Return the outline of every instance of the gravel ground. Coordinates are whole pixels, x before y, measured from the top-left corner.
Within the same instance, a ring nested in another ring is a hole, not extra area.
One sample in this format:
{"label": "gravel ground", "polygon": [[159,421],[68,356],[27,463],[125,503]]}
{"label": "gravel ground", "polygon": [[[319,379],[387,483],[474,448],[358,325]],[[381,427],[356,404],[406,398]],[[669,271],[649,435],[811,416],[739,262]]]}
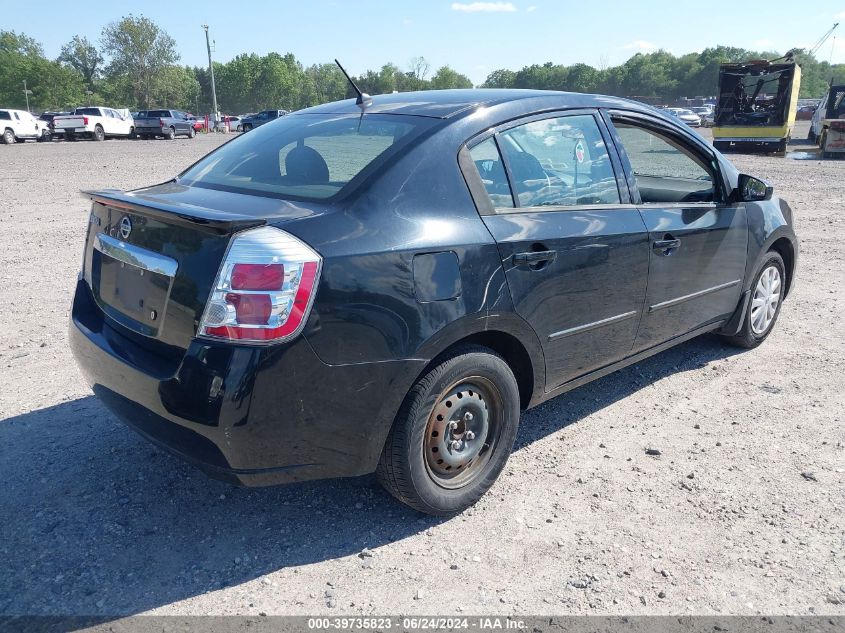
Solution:
{"label": "gravel ground", "polygon": [[700,338],[558,398],[524,416],[516,450],[499,482],[475,508],[447,521],[422,517],[392,501],[370,477],[251,490],[220,484],[147,443],[110,416],[84,385],[66,345],[68,310],[80,260],[88,206],[79,189],[111,187],[132,188],[166,179],[222,141],[202,136],[194,140],[30,143],[0,148],[0,314],[0,512],[0,614],[275,614],[360,613],[845,614],[845,430],[845,328],[840,317],[845,311],[845,162],[736,155],[738,167],[770,180],[793,207],[802,248],[796,292],[785,305],[775,332],[761,348],[746,353],[723,345],[714,337]]}

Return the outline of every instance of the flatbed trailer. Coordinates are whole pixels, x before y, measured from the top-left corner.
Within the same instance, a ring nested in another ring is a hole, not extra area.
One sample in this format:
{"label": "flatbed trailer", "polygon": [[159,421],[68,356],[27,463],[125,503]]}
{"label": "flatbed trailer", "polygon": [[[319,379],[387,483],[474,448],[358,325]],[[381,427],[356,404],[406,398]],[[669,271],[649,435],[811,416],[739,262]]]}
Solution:
{"label": "flatbed trailer", "polygon": [[792,59],[779,63],[762,60],[753,60],[745,63],[728,63],[720,65],[719,86],[719,97],[714,122],[713,132],[714,146],[721,151],[741,151],[765,153],[785,153],[795,123],[802,70]]}

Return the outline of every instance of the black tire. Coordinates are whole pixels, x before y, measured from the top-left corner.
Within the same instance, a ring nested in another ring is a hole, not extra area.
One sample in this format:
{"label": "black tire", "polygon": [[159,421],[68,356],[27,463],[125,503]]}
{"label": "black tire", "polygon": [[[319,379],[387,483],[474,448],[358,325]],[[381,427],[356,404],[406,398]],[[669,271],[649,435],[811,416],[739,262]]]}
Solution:
{"label": "black tire", "polygon": [[6,128],[2,136],[2,143],[5,144],[10,145],[14,143],[16,139],[14,133],[10,128]]}
{"label": "black tire", "polygon": [[174,140],[176,136],[174,127],[168,127],[164,135],[165,139],[168,140]]}
{"label": "black tire", "polygon": [[37,142],[47,142],[52,141],[53,135],[52,137],[52,132],[48,129],[42,130],[42,134],[38,137]]}
{"label": "black tire", "polygon": [[104,129],[98,124],[95,128],[92,138],[96,141],[100,142],[105,140],[105,136]]}
{"label": "black tire", "polygon": [[134,127],[130,128],[129,138],[130,140],[134,140],[137,139],[137,135]]}
{"label": "black tire", "polygon": [[75,142],[77,139],[76,135],[73,133],[66,132],[65,135],[65,140],[72,142]]}
{"label": "black tire", "polygon": [[[508,459],[517,433],[520,418],[519,391],[513,372],[504,360],[489,348],[468,344],[443,358],[419,380],[406,397],[386,441],[377,471],[379,482],[398,500],[426,514],[446,516],[462,511],[476,503],[494,483]],[[460,450],[445,449],[449,454],[439,450],[438,442],[450,445],[456,442]],[[441,455],[452,462],[467,461],[450,473],[451,466],[440,458]],[[453,424],[458,428],[448,427],[441,433],[434,429]],[[479,432],[470,437],[470,426]],[[450,416],[447,421],[438,411]]]}
{"label": "black tire", "polygon": [[252,128],[252,126],[248,124],[244,124],[246,125],[243,125],[243,131],[244,133],[249,132]]}
{"label": "black tire", "polygon": [[196,130],[192,127],[190,127],[188,133],[188,138],[189,138],[193,139],[196,135]]}
{"label": "black tire", "polygon": [[[763,258],[754,277],[750,290],[751,295],[748,300],[748,305],[740,331],[736,335],[724,337],[730,344],[747,349],[752,349],[760,345],[769,336],[777,321],[783,303],[784,295],[788,282],[787,275],[782,257],[775,251],[769,251]],[[755,297],[755,291],[763,274],[771,267],[776,268],[779,275],[779,297],[774,314],[766,327],[761,331],[756,331],[752,323],[753,304]]]}

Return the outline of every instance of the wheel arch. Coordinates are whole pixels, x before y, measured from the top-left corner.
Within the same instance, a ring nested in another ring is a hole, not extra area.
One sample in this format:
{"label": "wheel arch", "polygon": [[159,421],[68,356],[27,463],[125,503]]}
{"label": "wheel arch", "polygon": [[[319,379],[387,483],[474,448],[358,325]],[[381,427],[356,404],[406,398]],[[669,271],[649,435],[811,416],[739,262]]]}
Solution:
{"label": "wheel arch", "polygon": [[479,315],[470,315],[454,322],[442,330],[423,345],[416,357],[431,359],[413,380],[412,385],[423,375],[453,351],[463,345],[474,344],[486,347],[498,354],[508,363],[516,378],[520,395],[520,407],[527,410],[543,394],[545,386],[545,360],[539,339],[529,324],[516,314],[506,312],[479,318]]}
{"label": "wheel arch", "polygon": [[783,260],[786,270],[786,280],[784,294],[785,297],[790,294],[792,286],[796,263],[796,257],[795,248],[791,240],[784,236],[774,240],[767,250],[777,252]]}

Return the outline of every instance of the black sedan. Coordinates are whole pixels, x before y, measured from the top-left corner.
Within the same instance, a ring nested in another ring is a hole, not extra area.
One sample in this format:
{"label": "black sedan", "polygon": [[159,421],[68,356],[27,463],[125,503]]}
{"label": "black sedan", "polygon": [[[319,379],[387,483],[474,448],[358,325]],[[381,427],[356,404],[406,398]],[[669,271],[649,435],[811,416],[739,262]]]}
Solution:
{"label": "black sedan", "polygon": [[423,512],[448,515],[472,505],[495,482],[512,449],[521,411],[704,332],[717,332],[729,343],[752,349],[768,337],[793,282],[798,251],[790,207],[763,181],[743,174],[686,125],[647,106],[617,98],[552,92],[480,90],[408,93],[327,104],[285,116],[219,147],[170,182],[129,192],[95,191],[70,327],[72,351],[94,391],[119,417],[152,441],[198,464],[211,475],[249,486],[376,472],[392,495]]}

